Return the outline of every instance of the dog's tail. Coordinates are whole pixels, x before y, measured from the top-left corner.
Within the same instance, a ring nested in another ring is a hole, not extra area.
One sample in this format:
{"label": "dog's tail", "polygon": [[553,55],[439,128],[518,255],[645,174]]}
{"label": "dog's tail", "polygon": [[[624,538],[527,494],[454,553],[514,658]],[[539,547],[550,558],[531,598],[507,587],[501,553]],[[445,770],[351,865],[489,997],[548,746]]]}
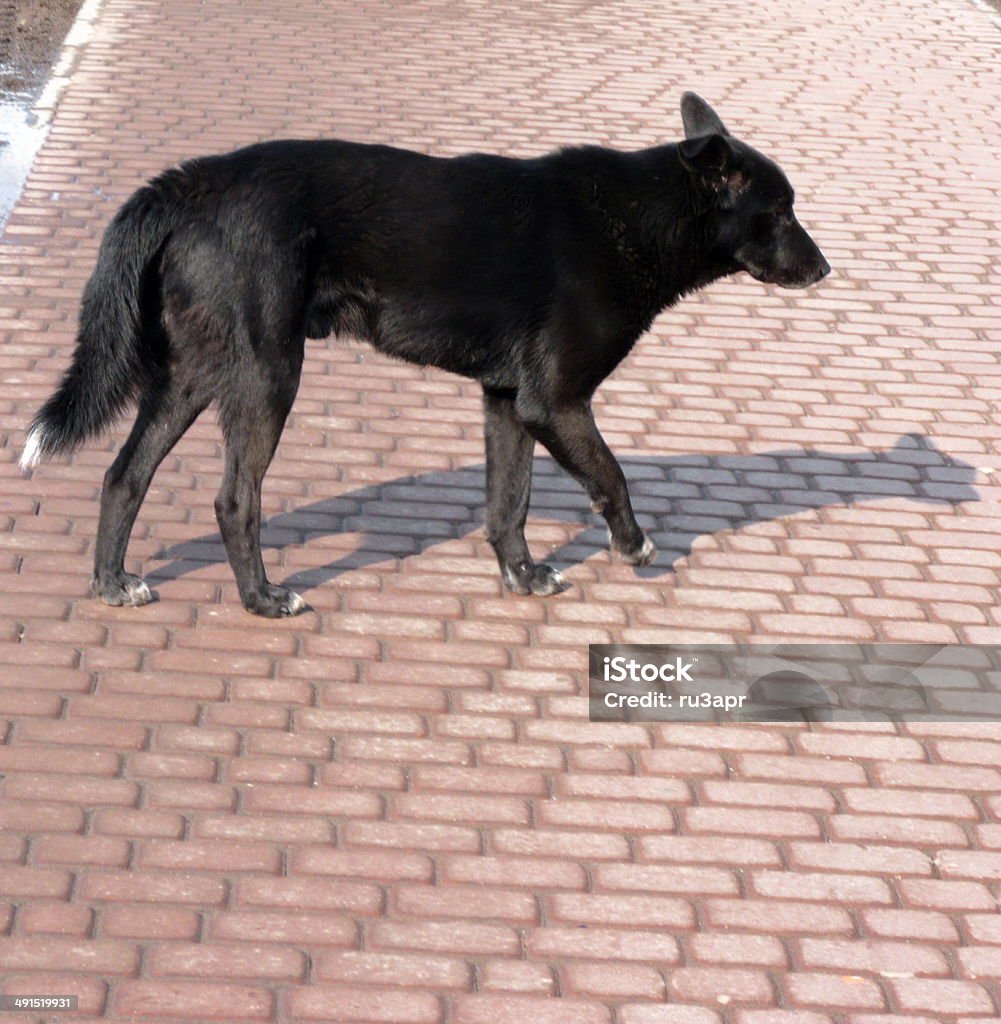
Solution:
{"label": "dog's tail", "polygon": [[143,339],[144,297],[152,264],[174,225],[173,205],[160,189],[149,185],[136,192],[122,207],[104,233],[95,270],[84,290],[76,346],[72,361],[57,390],[40,409],[30,425],[19,465],[24,471],[59,453],[70,451],[111,424],[156,376],[156,358]]}

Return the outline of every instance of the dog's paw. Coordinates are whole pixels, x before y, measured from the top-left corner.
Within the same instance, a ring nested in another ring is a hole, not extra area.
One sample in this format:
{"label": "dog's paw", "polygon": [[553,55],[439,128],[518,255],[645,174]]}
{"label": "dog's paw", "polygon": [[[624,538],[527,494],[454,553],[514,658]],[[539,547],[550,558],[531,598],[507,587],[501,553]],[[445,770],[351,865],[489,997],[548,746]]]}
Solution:
{"label": "dog's paw", "polygon": [[105,603],[112,606],[131,606],[136,607],[144,605],[153,600],[153,595],[148,585],[140,577],[126,573],[122,573],[111,580],[103,581],[95,577],[91,583],[91,592]]}
{"label": "dog's paw", "polygon": [[539,596],[548,596],[560,593],[569,588],[570,584],[559,571],[546,564],[537,564],[534,569],[529,585],[532,594]]}
{"label": "dog's paw", "polygon": [[560,572],[545,564],[532,564],[518,567],[518,572],[506,568],[503,573],[503,580],[506,587],[513,592],[520,595],[551,596],[567,589],[571,585]]}
{"label": "dog's paw", "polygon": [[638,567],[647,566],[653,561],[657,554],[657,549],[650,537],[644,534],[642,543],[640,547],[630,552],[619,551],[623,562]]}
{"label": "dog's paw", "polygon": [[249,601],[245,602],[245,607],[249,612],[269,618],[291,617],[299,614],[309,607],[305,600],[298,594],[288,588],[271,584],[266,584],[264,591],[252,597]]}

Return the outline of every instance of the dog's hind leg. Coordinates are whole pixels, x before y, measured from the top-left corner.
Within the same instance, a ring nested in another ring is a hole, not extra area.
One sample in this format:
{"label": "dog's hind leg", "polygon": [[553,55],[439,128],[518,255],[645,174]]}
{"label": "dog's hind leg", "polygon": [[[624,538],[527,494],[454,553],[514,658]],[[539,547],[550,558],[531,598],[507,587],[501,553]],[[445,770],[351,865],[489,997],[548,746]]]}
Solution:
{"label": "dog's hind leg", "polygon": [[300,596],[287,588],[271,584],[266,577],[260,546],[262,480],[271,462],[298,386],[302,357],[302,342],[300,338],[295,352],[279,357],[283,374],[270,377],[264,365],[258,361],[255,369],[261,374],[253,380],[234,381],[230,394],[222,409],[222,422],[226,443],[226,458],[223,483],[215,502],[216,517],[244,607],[250,612],[272,618],[294,615],[308,607]]}
{"label": "dog's hind leg", "polygon": [[625,477],[620,466],[599,432],[588,403],[580,402],[554,410],[522,399],[519,411],[527,429],[584,488],[592,499],[592,508],[603,515],[608,525],[612,548],[629,564],[648,565],[656,555],[656,548],[637,523],[632,508]]}
{"label": "dog's hind leg", "polygon": [[524,532],[529,502],[534,441],[514,413],[514,392],[484,390],[487,502],[486,535],[497,556],[505,586],[516,593],[546,595],[558,593],[569,586],[561,574],[547,565],[534,563],[528,550]]}
{"label": "dog's hind leg", "polygon": [[137,419],[128,439],[105,475],[95,553],[95,570],[91,585],[92,592],[110,605],[142,605],[151,600],[151,592],[143,579],[124,571],[124,557],[135,518],[157,467],[208,403],[209,396],[168,384],[161,390],[146,396],[140,403]]}

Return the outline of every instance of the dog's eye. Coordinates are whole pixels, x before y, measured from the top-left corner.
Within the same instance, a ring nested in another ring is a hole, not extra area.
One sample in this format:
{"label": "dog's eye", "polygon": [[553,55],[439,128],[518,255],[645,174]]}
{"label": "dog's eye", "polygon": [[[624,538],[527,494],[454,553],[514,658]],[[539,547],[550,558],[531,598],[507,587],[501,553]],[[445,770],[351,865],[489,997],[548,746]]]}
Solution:
{"label": "dog's eye", "polygon": [[792,204],[787,200],[783,200],[775,207],[774,212],[776,216],[783,220],[789,220],[792,214]]}

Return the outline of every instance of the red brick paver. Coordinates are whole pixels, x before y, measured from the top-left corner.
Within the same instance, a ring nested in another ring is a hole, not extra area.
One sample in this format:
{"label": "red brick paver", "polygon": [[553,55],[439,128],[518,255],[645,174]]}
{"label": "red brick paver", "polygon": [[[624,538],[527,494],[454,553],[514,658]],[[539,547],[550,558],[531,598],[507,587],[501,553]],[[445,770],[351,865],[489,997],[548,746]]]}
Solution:
{"label": "red brick paver", "polygon": [[[997,642],[1001,519],[999,175],[1001,21],[977,0],[889,0],[885,3],[474,2],[105,0],[24,193],[0,241],[0,475],[0,989],[78,994],[84,1020],[434,1023],[765,1024],[992,1019],[1001,1015],[1001,726],[589,726],[582,691],[587,642],[756,638]],[[66,363],[81,289],[106,220],[138,183],[174,160],[267,137],[336,135],[452,154],[475,148],[527,155],[577,141],[636,148],[679,135],[678,96],[694,87],[741,133],[784,164],[799,192],[801,214],[836,268],[821,289],[789,294],[737,277],[667,313],[598,395],[596,415],[630,475],[637,510],[663,551],[653,571],[613,565],[579,488],[539,458],[529,541],[567,567],[574,589],[550,601],[504,595],[481,528],[482,442],[477,388],[453,377],[386,361],[358,344],[311,343],[303,387],[265,489],[269,572],[303,590],[316,611],[286,623],[244,614],[215,532],[212,503],[222,469],[214,420],[203,418],[162,466],[140,517],[129,560],[153,581],[160,601],[140,610],[111,610],[86,598],[100,477],[123,433],[21,480],[14,463],[24,424]]]}

